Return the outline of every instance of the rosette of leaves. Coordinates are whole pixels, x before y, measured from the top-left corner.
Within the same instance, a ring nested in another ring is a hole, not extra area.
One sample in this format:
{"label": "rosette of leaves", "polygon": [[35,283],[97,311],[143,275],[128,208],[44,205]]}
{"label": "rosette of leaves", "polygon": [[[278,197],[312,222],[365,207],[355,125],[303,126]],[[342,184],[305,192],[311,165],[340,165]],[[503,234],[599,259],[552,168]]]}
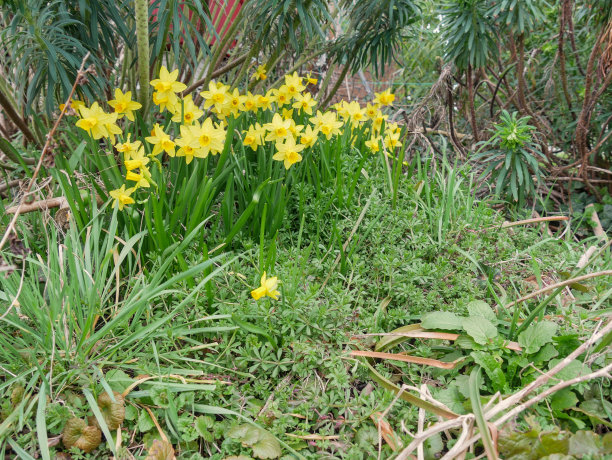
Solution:
{"label": "rosette of leaves", "polygon": [[91,452],[101,444],[101,430],[96,426],[89,426],[86,421],[78,418],[73,418],[67,421],[62,436],[63,444],[68,449],[75,447],[87,453]]}
{"label": "rosette of leaves", "polygon": [[112,399],[108,393],[104,392],[98,398],[97,402],[109,430],[116,430],[123,422],[125,418],[125,403],[124,398],[119,392],[113,392],[115,401]]}

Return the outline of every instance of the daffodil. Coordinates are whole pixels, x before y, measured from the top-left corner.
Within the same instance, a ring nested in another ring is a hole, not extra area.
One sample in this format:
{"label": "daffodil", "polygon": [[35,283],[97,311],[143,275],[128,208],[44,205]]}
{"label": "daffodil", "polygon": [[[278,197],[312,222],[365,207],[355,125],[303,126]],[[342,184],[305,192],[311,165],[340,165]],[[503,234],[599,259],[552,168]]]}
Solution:
{"label": "daffodil", "polygon": [[260,144],[262,146],[263,140],[262,141],[264,131],[258,122],[254,125],[256,126],[250,125],[248,131],[244,133],[243,144],[249,147],[255,152]]}
{"label": "daffodil", "polygon": [[380,142],[381,138],[378,136],[374,137],[373,137],[365,142],[366,147],[368,147],[372,153],[376,153],[380,151]]}
{"label": "daffodil", "polygon": [[380,93],[375,93],[375,97],[373,102],[377,105],[382,106],[393,105],[393,101],[395,100],[395,95],[390,92],[390,88]]}
{"label": "daffodil", "polygon": [[115,123],[117,119],[117,113],[110,114],[106,113],[98,104],[97,102],[94,102],[90,108],[82,107],[80,111],[81,115],[81,119],[76,122],[76,126],[88,132],[95,139],[99,139],[103,137],[109,137],[114,144],[114,135],[122,133],[120,129]]}
{"label": "daffodil", "polygon": [[267,72],[264,65],[259,65],[252,76],[251,79],[258,80],[265,80],[267,77],[266,72],[267,74]]}
{"label": "daffodil", "polygon": [[295,97],[295,101],[292,106],[292,107],[300,110],[309,115],[312,115],[312,108],[316,105],[316,101],[313,99],[311,93],[300,94]]}
{"label": "daffodil", "polygon": [[194,103],[191,95],[188,95],[182,99],[182,104],[180,100],[174,108],[174,116],[172,117],[172,121],[178,123],[182,123],[186,125],[190,125],[197,120],[203,116],[204,112],[197,107]]}
{"label": "daffodil", "polygon": [[150,188],[150,182],[151,176],[150,172],[146,166],[141,166],[138,173],[133,170],[126,172],[126,180],[136,182],[136,187],[141,188]]}
{"label": "daffodil", "polygon": [[249,111],[256,112],[258,108],[257,100],[257,96],[255,96],[248,91],[244,99],[244,111]]}
{"label": "daffodil", "polygon": [[346,107],[352,126],[355,127],[360,123],[365,120],[365,113],[363,109],[362,109],[357,101],[353,101],[348,103]]}
{"label": "daffodil", "polygon": [[134,110],[139,110],[142,106],[141,104],[132,100],[132,92],[128,90],[125,94],[117,87],[114,92],[115,98],[114,100],[109,100],[108,105],[114,108],[115,113],[118,113],[118,118],[122,118],[124,114],[129,121],[134,121]]}
{"label": "daffodil", "polygon": [[384,144],[386,149],[392,150],[398,147],[401,147],[402,143],[399,140],[400,133],[398,132],[393,132],[389,131],[387,135],[384,139]]}
{"label": "daffodil", "polygon": [[131,133],[129,133],[125,142],[115,145],[116,151],[123,153],[124,161],[129,160],[132,156],[142,145],[141,141],[137,140],[133,142],[130,141],[131,137]]}
{"label": "daffodil", "polygon": [[295,72],[291,75],[285,75],[285,83],[284,87],[289,96],[293,98],[298,94],[302,92],[306,88],[302,83],[302,77],[298,76],[297,72]]}
{"label": "daffodil", "polygon": [[271,297],[272,299],[277,300],[280,294],[281,293],[277,290],[279,282],[277,277],[273,277],[267,278],[265,270],[261,278],[259,287],[251,291],[251,295],[256,301],[265,296]]}
{"label": "daffodil", "polygon": [[211,81],[209,84],[209,90],[200,93],[205,101],[204,108],[209,108],[214,107],[218,113],[222,113],[227,105],[229,101],[228,93],[228,89],[225,85],[221,84],[220,85],[215,82]]}
{"label": "daffodil", "polygon": [[285,105],[290,103],[292,97],[287,90],[286,86],[284,85],[279,88],[271,90],[272,97],[272,101],[276,103],[279,108]]}
{"label": "daffodil", "polygon": [[311,127],[313,126],[307,125],[305,130],[301,133],[300,138],[300,143],[306,147],[313,147],[316,142],[318,138],[318,130]]}
{"label": "daffodil", "polygon": [[179,71],[180,70],[176,69],[170,73],[165,66],[162,66],[160,70],[159,78],[151,81],[150,83],[158,93],[178,93],[183,91],[187,88],[185,84],[177,81]]}
{"label": "daffodil", "polygon": [[342,122],[338,121],[335,113],[329,111],[324,113],[317,111],[317,116],[310,118],[311,123],[322,133],[325,135],[328,140],[334,135],[340,134],[340,129],[342,126]]}
{"label": "daffodil", "polygon": [[118,206],[120,211],[123,210],[125,205],[133,204],[135,201],[130,195],[134,192],[135,188],[125,189],[125,183],[118,189],[116,189],[109,192],[110,196],[115,200],[113,206]]}
{"label": "daffodil", "polygon": [[167,153],[171,156],[174,156],[175,152],[175,144],[167,133],[164,132],[160,125],[156,123],[151,136],[145,138],[145,140],[154,146],[152,153],[152,155],[157,155],[163,151]]}
{"label": "daffodil", "polygon": [[190,164],[193,159],[195,155],[196,149],[200,148],[199,142],[197,136],[197,131],[190,126],[182,125],[180,127],[180,132],[181,136],[175,140],[176,144],[180,147],[176,152],[176,156],[181,157],[185,157],[186,164]]}
{"label": "daffodil", "polygon": [[298,153],[303,150],[306,146],[301,144],[297,145],[293,137],[287,137],[284,142],[277,142],[276,145],[277,152],[273,156],[272,158],[277,161],[284,161],[284,166],[287,170],[294,164],[301,161],[303,157]]}
{"label": "daffodil", "polygon": [[207,118],[200,127],[196,124],[190,127],[191,131],[198,141],[198,146],[194,152],[194,156],[200,158],[206,158],[209,154],[209,153],[214,155],[221,152],[223,150],[226,134],[223,128],[217,127],[214,126],[211,118]]}
{"label": "daffodil", "polygon": [[247,96],[240,95],[238,89],[234,89],[231,95],[229,95],[229,100],[228,104],[230,113],[237,117],[239,112],[244,110],[244,104]]}
{"label": "daffodil", "polygon": [[271,104],[273,101],[273,97],[270,91],[264,95],[257,95],[256,98],[256,105],[258,109],[265,110],[270,110],[271,108]]}
{"label": "daffodil", "polygon": [[281,141],[291,135],[290,134],[291,120],[284,120],[278,113],[274,114],[274,115],[271,123],[267,123],[264,127],[268,132],[268,133],[265,139],[267,141]]}
{"label": "daffodil", "polygon": [[318,79],[311,76],[311,73],[309,72],[306,77],[306,80],[309,84],[316,85],[318,81]]}
{"label": "daffodil", "polygon": [[150,159],[145,155],[145,151],[144,147],[140,146],[135,152],[133,152],[130,159],[124,161],[124,165],[128,171],[145,167],[149,163]]}
{"label": "daffodil", "polygon": [[379,109],[374,105],[368,103],[365,109],[365,113],[366,117],[370,120],[375,120],[379,113]]}
{"label": "daffodil", "polygon": [[[81,108],[85,107],[85,103],[82,101],[75,99],[71,99],[69,104],[72,109],[76,112],[78,113],[79,112]],[[63,111],[65,106],[63,103],[59,105],[59,109]]]}

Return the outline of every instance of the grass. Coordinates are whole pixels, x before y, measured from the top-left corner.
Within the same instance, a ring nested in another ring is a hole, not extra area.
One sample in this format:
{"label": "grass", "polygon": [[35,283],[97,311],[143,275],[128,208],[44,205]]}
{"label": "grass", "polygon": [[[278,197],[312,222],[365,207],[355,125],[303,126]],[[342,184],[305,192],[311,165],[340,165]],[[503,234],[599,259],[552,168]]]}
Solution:
{"label": "grass", "polygon": [[[43,230],[33,218],[25,244],[32,240],[26,268],[0,280],[0,293],[6,302],[21,291],[20,301],[2,316],[0,367],[6,378],[0,385],[0,445],[4,456],[11,449],[23,456],[50,458],[65,450],[58,438],[70,418],[95,419],[104,434],[102,444],[89,455],[73,447],[71,458],[143,458],[152,442],[167,437],[181,459],[224,458],[233,455],[277,455],[277,448],[294,458],[371,458],[379,454],[379,434],[373,419],[383,413],[395,438],[405,445],[412,439],[402,429],[402,423],[413,432],[417,424],[418,407],[404,402],[394,403],[395,394],[375,381],[365,361],[349,356],[350,349],[369,349],[383,333],[419,321],[426,312],[446,311],[464,315],[473,300],[508,303],[535,288],[525,280],[533,275],[538,286],[573,270],[585,248],[572,240],[570,235],[543,238],[538,228],[500,228],[505,216],[491,207],[492,202],[477,198],[470,169],[424,153],[392,178],[380,158],[373,157],[366,165],[357,161],[344,165],[355,186],[314,190],[309,184],[297,184],[294,198],[288,202],[280,230],[268,239],[264,223],[258,239],[245,232],[235,235],[235,252],[212,257],[193,242],[204,221],[180,242],[160,253],[139,251],[143,232],[126,241],[116,234],[116,217],[92,216],[88,231],[82,235],[73,227],[65,235],[53,226]],[[545,313],[562,316],[564,336],[589,334],[591,309],[611,308],[606,279],[593,279],[584,292],[576,285],[571,299],[567,294],[554,298]],[[470,368],[453,372],[401,362],[371,361],[374,370],[395,385],[428,385],[436,396],[445,387],[459,386]],[[115,392],[126,395],[125,416],[118,441],[96,403],[98,396]],[[249,295],[264,270],[280,279],[281,300],[254,301]],[[447,344],[423,340],[404,343],[401,348],[416,356],[435,357],[459,353]],[[571,411],[560,425],[587,428],[588,422]],[[465,400],[485,397],[486,386],[473,384]],[[544,404],[531,412],[542,423],[552,423]],[[441,449],[439,438],[425,444],[428,459]],[[535,301],[516,309],[519,319],[528,317]],[[590,270],[610,268],[608,252]],[[384,458],[393,454],[388,440],[380,445]],[[47,235],[46,243],[36,242],[35,234]],[[477,384],[481,376],[474,368],[472,378]]]}

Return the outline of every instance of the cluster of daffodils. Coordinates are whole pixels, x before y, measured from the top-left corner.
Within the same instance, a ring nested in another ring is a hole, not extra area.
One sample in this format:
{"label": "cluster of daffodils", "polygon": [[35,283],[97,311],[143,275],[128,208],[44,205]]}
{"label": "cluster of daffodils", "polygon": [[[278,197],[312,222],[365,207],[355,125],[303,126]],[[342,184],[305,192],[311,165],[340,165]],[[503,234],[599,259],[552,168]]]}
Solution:
{"label": "cluster of daffodils", "polygon": [[[330,140],[348,130],[366,133],[365,145],[372,153],[393,150],[400,146],[400,127],[388,121],[380,108],[393,104],[395,96],[388,90],[378,93],[373,101],[362,108],[358,102],[342,101],[326,111],[317,110],[317,102],[307,90],[308,85],[317,85],[317,79],[310,76],[302,77],[295,73],[285,76],[281,86],[260,94],[242,93],[220,82],[211,81],[206,89],[200,93],[203,104],[196,103],[191,94],[181,96],[187,85],[178,81],[178,69],[170,72],[163,66],[158,77],[150,82],[153,88],[152,101],[158,108],[159,114],[149,136],[134,140],[119,127],[119,120],[124,118],[131,122],[135,120],[135,112],[141,108],[141,104],[132,100],[131,92],[124,93],[119,89],[115,89],[115,99],[107,102],[112,111],[107,112],[95,101],[89,108],[81,101],[72,100],[71,106],[79,116],[76,126],[86,131],[94,139],[107,139],[122,156],[126,183],[109,193],[121,211],[127,205],[135,203],[134,191],[155,185],[149,163],[155,163],[161,171],[162,161],[158,156],[165,154],[169,157],[182,157],[188,165],[196,158],[202,159],[222,153],[226,143],[229,121],[233,120],[232,136],[237,135],[243,146],[261,154],[271,151],[273,160],[281,162],[286,170],[302,160],[304,152],[311,151],[321,139]],[[260,65],[252,76],[253,80],[266,80],[266,69]]]}

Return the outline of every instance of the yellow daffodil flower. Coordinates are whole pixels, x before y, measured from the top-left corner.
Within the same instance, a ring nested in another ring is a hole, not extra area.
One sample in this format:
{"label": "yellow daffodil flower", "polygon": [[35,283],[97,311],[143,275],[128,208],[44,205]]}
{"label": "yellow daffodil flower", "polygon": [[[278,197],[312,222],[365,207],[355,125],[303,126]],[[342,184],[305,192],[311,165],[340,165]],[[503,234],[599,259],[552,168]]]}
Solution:
{"label": "yellow daffodil flower", "polygon": [[237,116],[239,112],[244,110],[244,106],[246,98],[246,96],[240,95],[238,89],[234,89],[231,95],[229,95],[229,109],[231,114],[234,114],[234,116]]}
{"label": "yellow daffodil flower", "polygon": [[379,106],[382,106],[393,105],[393,101],[395,100],[395,95],[390,92],[390,88],[380,93],[375,93],[374,103]]}
{"label": "yellow daffodil flower", "polygon": [[124,209],[124,205],[133,204],[135,201],[130,195],[134,192],[135,188],[125,189],[125,183],[119,189],[113,190],[109,192],[110,196],[115,200],[112,206],[118,206],[120,211]]}
{"label": "yellow daffodil flower", "polygon": [[313,129],[309,124],[304,131],[300,136],[300,143],[306,147],[313,147],[316,142],[318,138],[318,133],[319,133],[317,129]]}
{"label": "yellow daffodil flower", "polygon": [[310,118],[311,123],[322,133],[325,135],[328,140],[334,135],[340,134],[340,129],[342,126],[342,122],[338,121],[335,113],[328,111],[323,114],[319,111],[317,111],[317,116]]}
{"label": "yellow daffodil flower", "polygon": [[292,106],[292,107],[300,110],[309,115],[313,115],[312,108],[316,105],[316,101],[313,99],[311,93],[300,94],[296,94],[295,101]]}
{"label": "yellow daffodil flower", "polygon": [[398,147],[402,147],[402,144],[399,140],[400,133],[398,132],[388,132],[387,136],[384,138],[384,142],[385,148],[390,149],[388,150],[393,150]]}
{"label": "yellow daffodil flower", "polygon": [[125,142],[116,145],[115,147],[117,151],[123,153],[124,161],[130,160],[133,154],[137,152],[137,151],[142,145],[141,141],[137,140],[130,143],[131,133],[129,133]]}
{"label": "yellow daffodil flower", "polygon": [[260,124],[256,122],[255,126],[250,125],[248,131],[244,133],[243,145],[250,147],[255,152],[260,144],[261,146],[263,142],[262,135],[264,131]]}
{"label": "yellow daffodil flower", "polygon": [[[70,104],[70,108],[72,108],[75,112],[79,112],[81,108],[85,107],[85,103],[82,101],[75,99],[71,99]],[[59,105],[59,110],[64,110],[65,104],[63,103]]]}
{"label": "yellow daffodil flower", "polygon": [[171,120],[176,123],[182,123],[186,125],[190,125],[197,120],[203,116],[204,112],[197,107],[194,103],[191,94],[182,99],[182,105],[180,101],[179,101],[174,108],[174,115]]}
{"label": "yellow daffodil flower", "polygon": [[366,147],[368,147],[372,153],[376,153],[380,151],[380,142],[381,138],[378,136],[374,137],[373,137],[365,142]]}
{"label": "yellow daffodil flower", "polygon": [[263,110],[270,110],[271,108],[271,104],[273,101],[273,97],[270,91],[264,95],[257,95],[256,98],[256,104],[258,109]]}
{"label": "yellow daffodil flower", "polygon": [[145,155],[145,150],[143,146],[140,146],[137,151],[133,152],[130,159],[124,161],[124,165],[128,171],[145,167],[149,163],[150,159]]}
{"label": "yellow daffodil flower", "polygon": [[284,88],[291,98],[293,98],[303,91],[305,87],[302,83],[302,77],[298,76],[297,72],[295,72],[291,75],[285,75],[285,83]]}
{"label": "yellow daffodil flower", "polygon": [[146,137],[145,140],[154,146],[152,153],[152,155],[157,155],[163,151],[167,153],[171,156],[174,156],[175,152],[175,144],[167,133],[164,132],[160,125],[156,123],[152,132],[152,136]]}
{"label": "yellow daffodil flower", "polygon": [[258,80],[265,80],[267,77],[266,72],[267,74],[267,70],[266,70],[264,65],[259,65],[252,76],[251,79]]}
{"label": "yellow daffodil flower", "polygon": [[195,124],[189,128],[198,141],[198,146],[194,152],[194,156],[200,158],[206,158],[210,154],[214,155],[221,152],[223,150],[226,134],[223,128],[214,126],[211,118],[208,118],[199,126]]}
{"label": "yellow daffodil flower", "polygon": [[280,294],[281,293],[277,290],[279,282],[277,277],[267,278],[266,273],[264,271],[260,281],[260,287],[251,291],[251,295],[256,301],[263,297],[267,296],[277,301]]}
{"label": "yellow daffodil flower", "polygon": [[228,88],[224,85],[219,85],[215,82],[210,81],[209,86],[209,90],[200,93],[205,101],[204,108],[214,107],[217,112],[222,113],[229,101],[228,92]]}
{"label": "yellow daffodil flower", "polygon": [[245,97],[244,102],[244,111],[249,111],[256,112],[258,108],[257,100],[257,96],[255,96],[250,92],[248,91]]}
{"label": "yellow daffodil flower", "polygon": [[277,142],[276,145],[277,152],[273,156],[272,158],[277,161],[284,161],[284,166],[287,170],[294,164],[301,161],[303,157],[298,153],[305,148],[305,145],[297,145],[293,137],[287,137],[284,142]]}
{"label": "yellow daffodil flower", "polygon": [[150,182],[151,176],[150,172],[146,166],[140,166],[138,174],[133,170],[126,172],[126,180],[136,182],[136,187],[141,188],[150,188]]}
{"label": "yellow daffodil flower", "polygon": [[151,81],[150,85],[154,87],[155,91],[162,93],[177,93],[181,92],[185,90],[187,86],[183,83],[177,81],[179,71],[180,70],[176,69],[170,73],[165,66],[162,66],[160,70],[159,78]]}
{"label": "yellow daffodil flower", "polygon": [[290,135],[291,120],[284,120],[277,112],[273,117],[272,122],[264,125],[264,127],[268,132],[268,133],[265,139],[267,141],[281,141]]}
{"label": "yellow daffodil flower", "polygon": [[117,119],[117,113],[108,114],[100,107],[97,102],[94,102],[90,108],[82,107],[80,111],[81,113],[81,119],[76,122],[76,126],[88,132],[95,140],[105,137],[111,138],[111,142],[114,142],[114,135],[122,133],[120,129],[115,123]]}
{"label": "yellow daffodil flower", "polygon": [[272,97],[271,100],[276,103],[279,108],[291,102],[291,96],[287,90],[285,84],[279,88],[271,90]]}
{"label": "yellow daffodil flower", "polygon": [[309,72],[306,77],[306,80],[309,84],[316,85],[318,81],[318,79],[311,76],[311,73]]}
{"label": "yellow daffodil flower", "polygon": [[365,109],[365,113],[366,117],[370,120],[375,120],[379,113],[379,112],[378,108],[374,105],[368,103]]}
{"label": "yellow daffodil flower", "polygon": [[115,98],[116,99],[108,101],[108,105],[114,108],[115,113],[118,113],[118,118],[122,118],[124,114],[129,121],[134,121],[134,110],[139,110],[142,106],[141,104],[132,100],[132,92],[128,90],[125,94],[117,87],[114,92]]}

